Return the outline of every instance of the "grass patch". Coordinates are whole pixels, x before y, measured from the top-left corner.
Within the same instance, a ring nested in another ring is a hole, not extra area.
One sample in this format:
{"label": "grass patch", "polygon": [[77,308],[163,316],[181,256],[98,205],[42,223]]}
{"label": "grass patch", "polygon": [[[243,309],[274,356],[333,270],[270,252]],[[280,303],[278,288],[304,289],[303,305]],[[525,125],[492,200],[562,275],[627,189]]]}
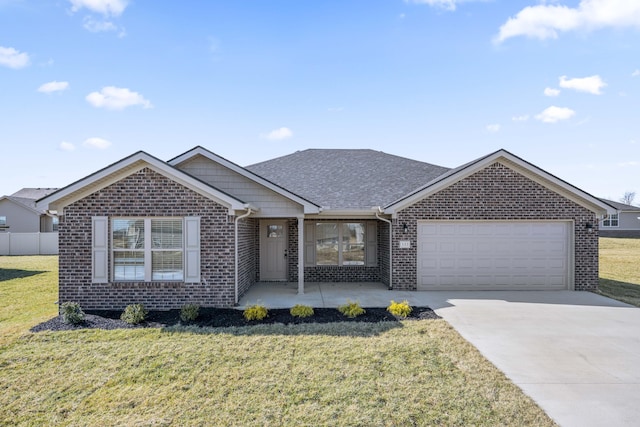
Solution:
{"label": "grass patch", "polygon": [[599,267],[600,271],[599,294],[636,306],[640,307],[640,270],[637,265],[640,265],[640,239],[610,238],[599,238]]}
{"label": "grass patch", "polygon": [[95,330],[35,334],[18,340],[0,352],[0,376],[4,391],[0,396],[0,419],[19,425],[81,424],[100,425],[120,424],[124,420],[131,425],[169,424],[182,425],[441,425],[553,425],[552,421],[528,398],[442,320],[401,322],[401,326],[384,323],[348,323],[293,325],[269,325],[190,332],[188,328],[105,331]]}
{"label": "grass patch", "polygon": [[2,297],[0,333],[5,345],[0,347],[0,424],[23,425],[315,425],[411,426],[416,425],[554,425],[551,419],[443,320],[366,323],[345,323],[287,325],[265,325],[231,328],[205,328],[177,327],[165,329],[104,330],[28,333],[30,327],[56,315],[57,257],[0,257],[0,268],[45,273],[27,274],[0,282]]}
{"label": "grass patch", "polygon": [[0,347],[10,342],[27,331],[34,326],[57,315],[58,306],[54,304],[57,300],[58,282],[58,256],[0,256]]}

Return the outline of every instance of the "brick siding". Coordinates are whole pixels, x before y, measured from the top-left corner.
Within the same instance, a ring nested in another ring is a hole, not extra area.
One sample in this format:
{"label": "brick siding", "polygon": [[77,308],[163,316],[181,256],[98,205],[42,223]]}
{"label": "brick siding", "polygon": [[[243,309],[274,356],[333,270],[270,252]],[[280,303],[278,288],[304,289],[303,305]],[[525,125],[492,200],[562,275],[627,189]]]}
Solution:
{"label": "brick siding", "polygon": [[[399,212],[393,227],[393,289],[415,290],[417,286],[417,220],[570,220],[574,222],[575,266],[574,277],[576,290],[595,290],[598,285],[598,232],[588,233],[585,226],[589,222],[597,228],[597,222],[595,214],[587,209],[535,182],[501,163],[497,162]],[[399,240],[410,240],[411,249],[398,249]],[[405,222],[408,227],[407,233],[403,233],[402,226]]]}
{"label": "brick siding", "polygon": [[[150,309],[165,309],[178,308],[187,303],[198,304],[202,306],[229,307],[234,304],[235,270],[234,223],[226,208],[149,169],[145,168],[66,207],[59,225],[59,302],[76,301],[85,309],[122,309],[128,304],[141,303]],[[122,217],[173,217],[201,216],[201,283],[164,282],[122,282],[98,284],[91,282],[91,220],[93,216]],[[240,220],[241,241],[249,241],[240,245],[240,261],[243,271],[240,282],[243,291],[251,284],[251,257],[245,255],[253,249],[246,229],[251,228],[251,221]]]}

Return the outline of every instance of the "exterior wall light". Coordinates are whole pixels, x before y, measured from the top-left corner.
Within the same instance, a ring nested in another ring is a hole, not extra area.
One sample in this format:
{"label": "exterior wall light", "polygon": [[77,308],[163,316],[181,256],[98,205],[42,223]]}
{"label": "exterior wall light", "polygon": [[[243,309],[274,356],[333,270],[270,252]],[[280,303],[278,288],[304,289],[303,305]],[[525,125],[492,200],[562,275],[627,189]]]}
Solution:
{"label": "exterior wall light", "polygon": [[592,223],[591,222],[587,222],[586,225],[586,229],[588,233],[593,233],[594,231],[594,227]]}
{"label": "exterior wall light", "polygon": [[408,227],[407,223],[403,223],[402,226],[403,233],[407,233],[408,231]]}

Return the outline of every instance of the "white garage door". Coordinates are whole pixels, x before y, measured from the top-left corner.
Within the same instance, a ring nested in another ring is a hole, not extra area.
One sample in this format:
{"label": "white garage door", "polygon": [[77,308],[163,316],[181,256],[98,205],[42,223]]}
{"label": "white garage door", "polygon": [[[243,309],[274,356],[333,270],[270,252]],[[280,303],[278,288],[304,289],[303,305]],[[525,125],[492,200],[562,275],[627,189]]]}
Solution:
{"label": "white garage door", "polygon": [[570,223],[564,222],[451,221],[418,221],[418,228],[417,273],[419,290],[558,290],[569,288],[569,261]]}

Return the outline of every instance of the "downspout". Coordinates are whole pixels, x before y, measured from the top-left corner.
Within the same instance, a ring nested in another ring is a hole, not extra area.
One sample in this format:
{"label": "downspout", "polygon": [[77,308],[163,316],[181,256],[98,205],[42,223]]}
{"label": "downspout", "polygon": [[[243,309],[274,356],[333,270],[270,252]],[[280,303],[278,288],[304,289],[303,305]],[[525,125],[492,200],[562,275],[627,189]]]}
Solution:
{"label": "downspout", "polygon": [[239,301],[239,290],[238,285],[239,273],[238,246],[239,248],[238,241],[238,224],[239,220],[249,216],[252,212],[252,208],[247,208],[247,212],[244,214],[237,217],[234,222],[235,224],[235,240],[234,238],[235,246],[235,305],[237,305]]}
{"label": "downspout", "polygon": [[393,290],[393,263],[392,250],[393,246],[392,237],[392,221],[380,217],[379,214],[384,212],[378,205],[375,215],[377,219],[389,224],[389,286],[388,284],[389,290]]}

